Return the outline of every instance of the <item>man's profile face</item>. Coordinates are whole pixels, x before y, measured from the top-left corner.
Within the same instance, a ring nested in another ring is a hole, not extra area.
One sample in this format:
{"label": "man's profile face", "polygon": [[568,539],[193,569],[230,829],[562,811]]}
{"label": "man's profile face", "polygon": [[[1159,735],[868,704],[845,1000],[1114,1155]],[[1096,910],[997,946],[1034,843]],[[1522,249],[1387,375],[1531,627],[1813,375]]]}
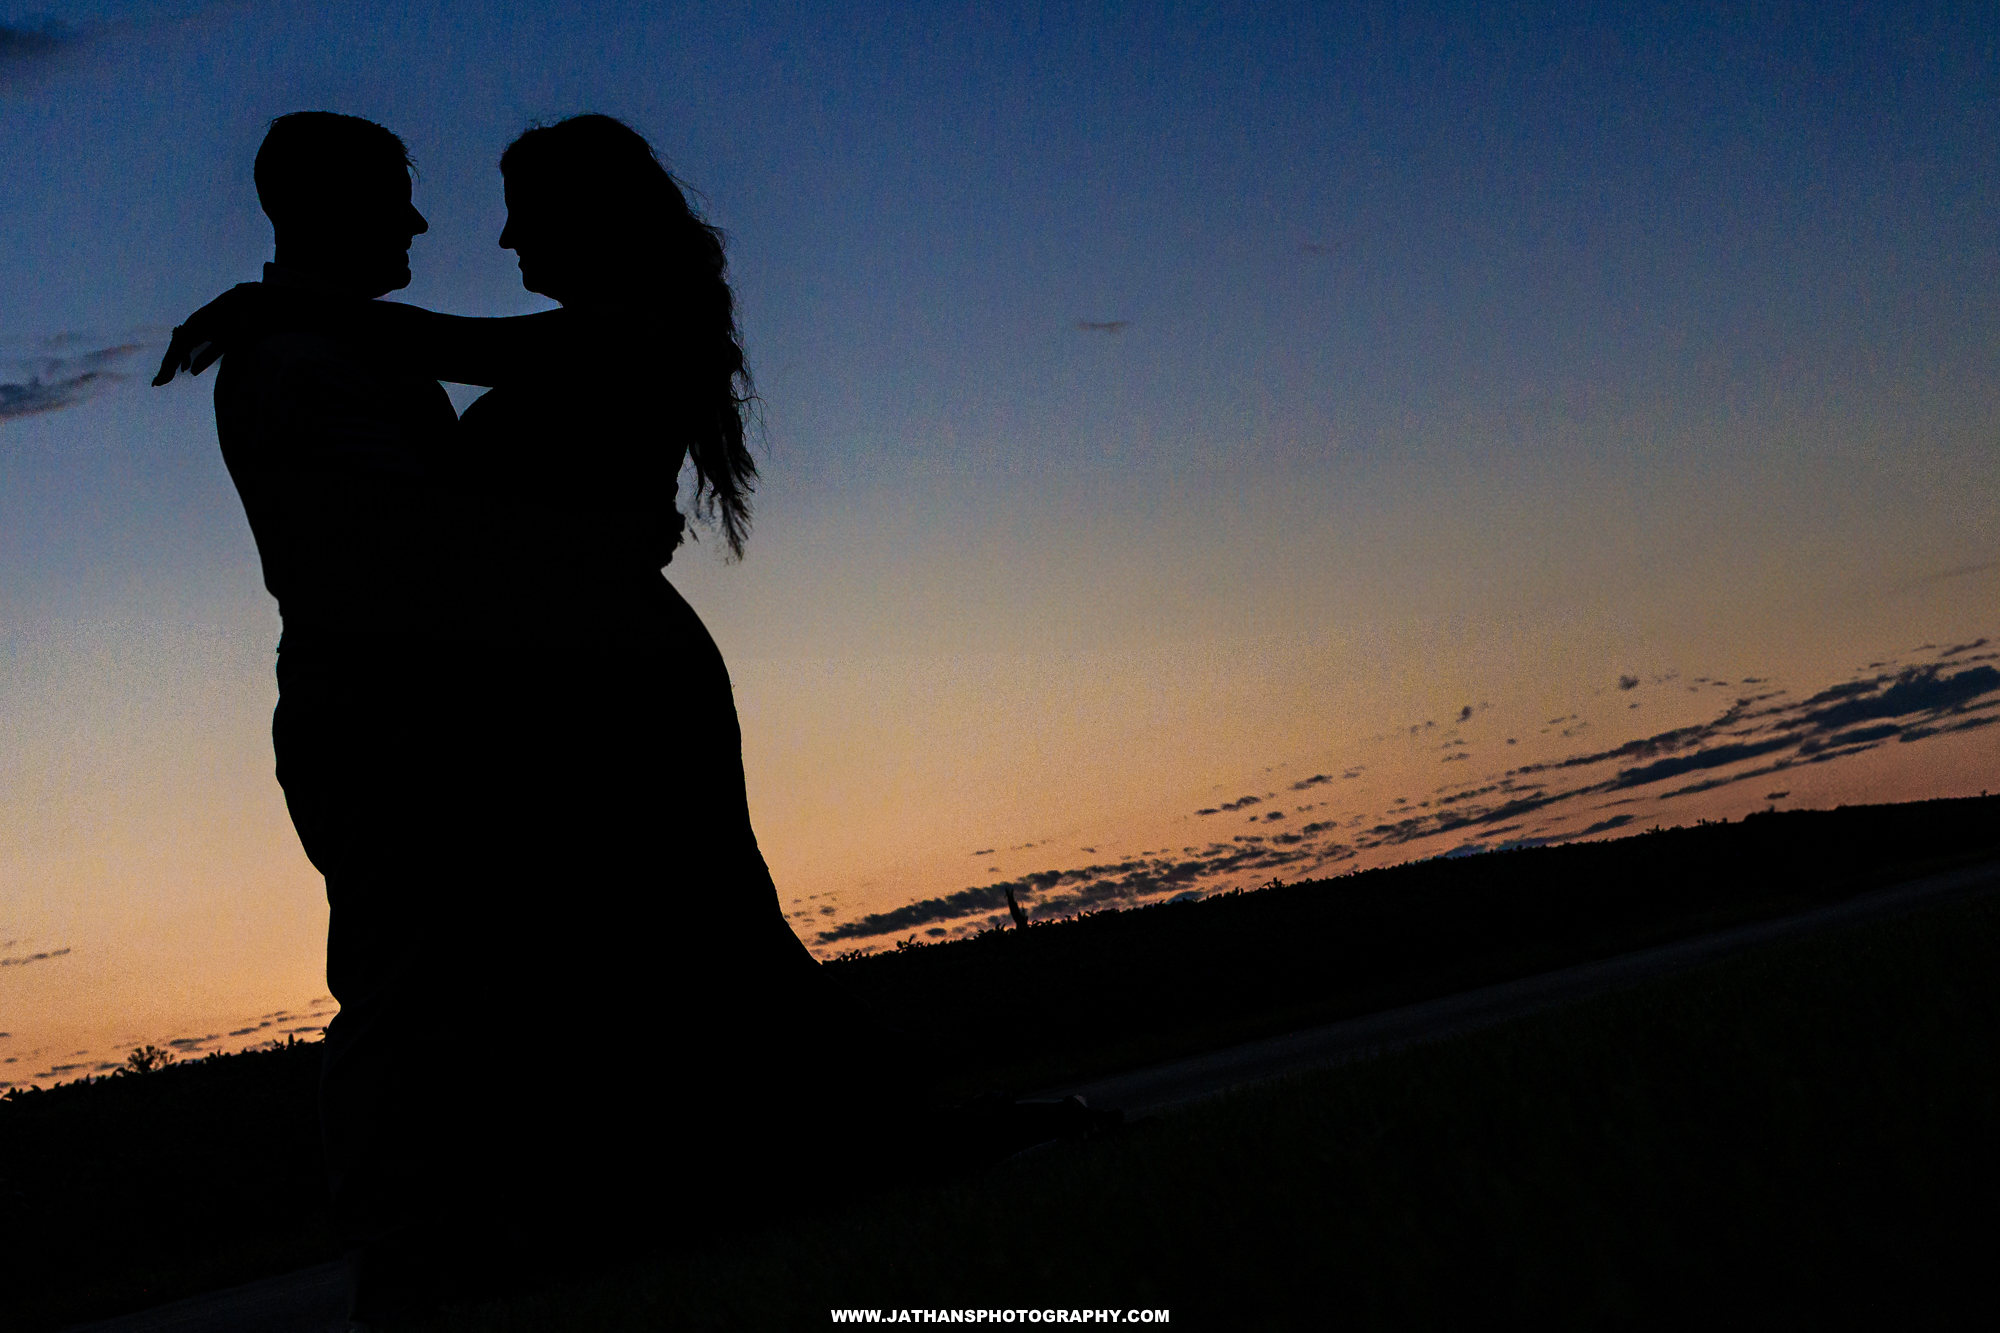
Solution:
{"label": "man's profile face", "polygon": [[356,182],[352,205],[339,230],[330,237],[336,249],[345,249],[352,258],[348,267],[356,286],[365,288],[370,297],[401,289],[410,283],[409,251],[414,237],[428,230],[427,221],[413,205],[411,183],[407,170],[399,163]]}
{"label": "man's profile face", "polygon": [[359,295],[373,298],[405,287],[410,283],[409,251],[413,238],[429,230],[426,220],[413,204],[409,173],[401,162],[391,162],[356,172],[344,181],[332,183],[314,207],[307,207],[278,227],[279,249],[287,262]]}

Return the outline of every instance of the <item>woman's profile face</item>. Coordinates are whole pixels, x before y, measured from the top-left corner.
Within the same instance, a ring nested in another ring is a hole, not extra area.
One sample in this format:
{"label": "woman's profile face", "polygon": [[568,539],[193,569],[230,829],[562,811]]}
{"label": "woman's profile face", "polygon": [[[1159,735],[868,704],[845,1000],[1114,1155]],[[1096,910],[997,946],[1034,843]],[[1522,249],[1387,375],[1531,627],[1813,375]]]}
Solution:
{"label": "woman's profile face", "polygon": [[503,183],[508,217],[498,240],[500,247],[516,251],[524,288],[566,303],[578,296],[583,247],[572,208],[565,208],[554,197],[554,191],[510,178]]}

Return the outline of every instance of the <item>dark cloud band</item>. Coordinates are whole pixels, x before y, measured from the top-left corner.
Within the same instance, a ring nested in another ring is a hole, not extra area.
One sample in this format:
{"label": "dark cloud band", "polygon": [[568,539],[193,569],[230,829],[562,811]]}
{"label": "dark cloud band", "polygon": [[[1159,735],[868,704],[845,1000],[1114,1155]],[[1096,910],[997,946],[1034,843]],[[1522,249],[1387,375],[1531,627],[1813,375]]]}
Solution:
{"label": "dark cloud band", "polygon": [[[26,372],[25,378],[0,382],[0,422],[78,406],[103,389],[130,377],[113,368],[147,347],[146,342],[129,340],[74,355],[47,354],[10,363],[17,373]],[[72,336],[53,340],[44,346],[60,347],[76,340]]]}
{"label": "dark cloud band", "polygon": [[[1282,871],[1295,880],[1376,850],[1393,851],[1448,834],[1477,839],[1434,854],[1454,856],[1603,835],[1634,824],[1641,816],[1610,808],[1686,796],[1930,737],[1979,729],[2000,721],[2000,658],[1982,638],[1943,649],[1927,664],[1905,667],[1879,662],[1868,675],[1794,701],[1776,687],[1738,696],[1710,721],[1517,768],[1474,784],[1398,799],[1372,822],[1358,814],[1344,820],[1350,832],[1336,841],[1342,818],[1321,818],[1299,826],[1183,849],[1180,857],[1146,853],[1120,862],[1038,872],[834,924],[816,936],[819,946],[922,931],[934,937],[949,933],[939,923],[1004,914],[1011,892],[1032,919],[1044,920],[1110,906],[1138,905],[1185,893],[1210,892]],[[1201,817],[1250,810],[1276,797],[1250,794],[1193,812]],[[1334,779],[1317,773],[1289,785],[1294,792],[1320,788]],[[1286,814],[1266,808],[1249,816],[1261,828]],[[1578,722],[1573,714],[1550,723]]]}
{"label": "dark cloud band", "polygon": [[73,952],[69,946],[60,949],[38,952],[33,954],[18,957],[0,958],[0,967],[24,966],[29,964],[61,957]]}
{"label": "dark cloud band", "polygon": [[1026,910],[1032,919],[1049,919],[1109,905],[1134,905],[1195,888],[1220,877],[1247,871],[1267,871],[1308,862],[1315,868],[1353,857],[1352,848],[1319,844],[1316,836],[1332,828],[1330,824],[1317,824],[1278,838],[1246,837],[1230,843],[1213,843],[1180,859],[1143,858],[1063,870],[1046,870],[1001,883],[973,888],[851,921],[816,936],[821,945],[911,931],[937,922],[1005,911],[1008,891],[1033,902]]}
{"label": "dark cloud band", "polygon": [[84,35],[81,31],[52,18],[0,23],[0,69],[28,67],[49,60],[81,40]]}

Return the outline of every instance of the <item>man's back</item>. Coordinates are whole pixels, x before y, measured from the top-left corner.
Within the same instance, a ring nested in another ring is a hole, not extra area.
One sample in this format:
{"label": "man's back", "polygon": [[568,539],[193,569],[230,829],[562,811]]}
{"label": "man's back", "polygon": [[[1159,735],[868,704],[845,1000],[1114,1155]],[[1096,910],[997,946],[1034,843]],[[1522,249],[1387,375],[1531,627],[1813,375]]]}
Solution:
{"label": "man's back", "polygon": [[[435,473],[457,423],[442,386],[373,361],[339,324],[337,307],[316,300],[250,344],[225,356],[214,391],[218,436],[259,549],[265,580],[285,619],[288,655],[377,651],[424,630],[420,618],[434,607],[443,583],[441,560],[446,548]],[[267,265],[267,281],[277,285],[284,275]]]}

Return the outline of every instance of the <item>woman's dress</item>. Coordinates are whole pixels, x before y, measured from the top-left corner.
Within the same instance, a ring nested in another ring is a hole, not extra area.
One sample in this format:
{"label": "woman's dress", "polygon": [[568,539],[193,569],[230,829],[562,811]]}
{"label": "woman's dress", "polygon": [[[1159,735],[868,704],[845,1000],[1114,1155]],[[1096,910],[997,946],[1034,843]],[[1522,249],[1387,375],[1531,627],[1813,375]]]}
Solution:
{"label": "woman's dress", "polygon": [[750,824],[736,712],[726,667],[705,626],[661,572],[681,534],[673,503],[681,452],[666,446],[658,401],[580,405],[570,389],[493,389],[462,414],[457,461],[446,473],[461,580],[448,622],[465,651],[451,706],[461,720],[465,761],[443,803],[463,820],[468,868],[465,936],[455,946],[481,1051],[512,1075],[503,1103],[468,1106],[467,1170],[505,1182],[509,1212],[538,1195],[571,1217],[593,1211],[578,1192],[701,1201],[700,1213],[731,1203],[756,1208],[781,1189],[808,1134],[871,1077],[867,1024],[789,929]]}

